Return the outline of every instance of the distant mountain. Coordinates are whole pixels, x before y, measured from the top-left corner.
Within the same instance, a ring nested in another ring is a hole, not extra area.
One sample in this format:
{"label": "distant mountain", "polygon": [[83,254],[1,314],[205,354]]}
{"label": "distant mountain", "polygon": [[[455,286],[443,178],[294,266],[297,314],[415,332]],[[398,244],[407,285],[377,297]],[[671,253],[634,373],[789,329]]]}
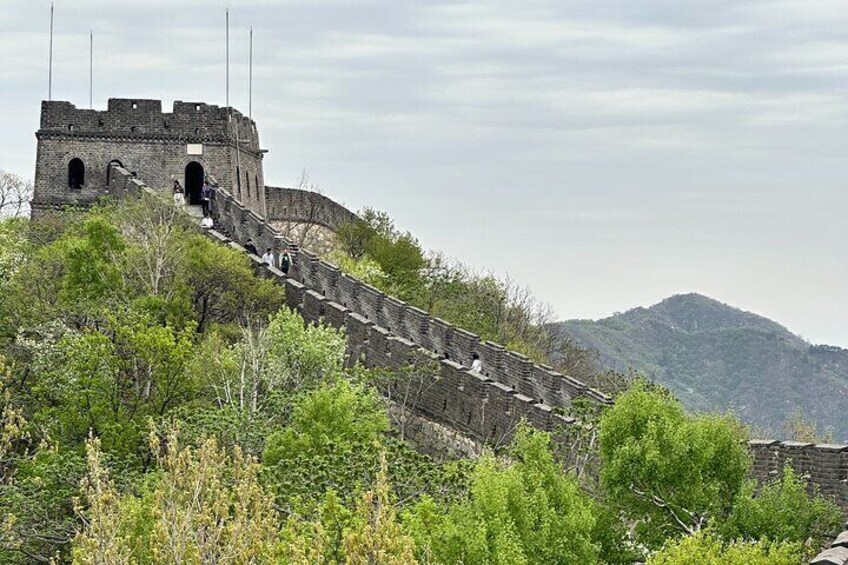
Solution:
{"label": "distant mountain", "polygon": [[579,345],[598,350],[603,364],[617,370],[635,369],[672,390],[690,410],[732,410],[746,422],[780,436],[787,416],[798,407],[806,418],[833,430],[837,440],[848,441],[848,350],[830,346],[813,346],[777,323],[761,316],[740,310],[698,294],[675,295],[649,308],[640,307],[596,321],[571,320],[555,324],[556,331],[570,335]]}

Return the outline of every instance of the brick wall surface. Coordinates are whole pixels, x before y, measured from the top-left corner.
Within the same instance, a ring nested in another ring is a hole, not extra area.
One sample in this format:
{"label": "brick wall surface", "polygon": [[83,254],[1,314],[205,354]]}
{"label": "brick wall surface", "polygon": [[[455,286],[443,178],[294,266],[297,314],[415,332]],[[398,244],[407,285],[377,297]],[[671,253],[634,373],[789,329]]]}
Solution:
{"label": "brick wall surface", "polygon": [[[171,113],[163,113],[159,100],[109,99],[107,111],[79,109],[69,102],[43,101],[40,128],[36,135],[38,140],[33,205],[34,214],[68,204],[87,205],[108,193],[110,163],[117,163],[146,182],[151,188],[168,191],[175,179],[185,186],[185,167],[192,162],[199,162],[206,174],[238,196],[250,208],[264,214],[264,176],[256,123],[234,110],[201,103],[175,102]],[[68,186],[68,170],[70,161],[77,158],[85,165],[85,182],[76,190]],[[188,155],[188,144],[202,145],[202,155]],[[235,141],[238,137],[238,152]]]}
{"label": "brick wall surface", "polygon": [[266,204],[266,218],[272,221],[307,222],[314,223],[332,229],[336,229],[345,223],[358,218],[355,214],[342,205],[319,193],[311,191],[289,188],[265,186]]}

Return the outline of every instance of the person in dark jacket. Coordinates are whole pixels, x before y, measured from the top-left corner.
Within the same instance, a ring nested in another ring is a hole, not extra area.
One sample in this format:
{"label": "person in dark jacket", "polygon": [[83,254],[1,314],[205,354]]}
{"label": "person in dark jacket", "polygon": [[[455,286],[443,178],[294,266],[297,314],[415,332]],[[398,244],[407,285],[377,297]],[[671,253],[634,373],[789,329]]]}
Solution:
{"label": "person in dark jacket", "polygon": [[204,182],[204,184],[201,190],[201,201],[203,216],[207,217],[209,216],[211,200],[211,188],[208,182]]}
{"label": "person in dark jacket", "polygon": [[255,255],[259,256],[258,250],[254,244],[252,239],[248,239],[247,242],[244,247],[249,253]]}
{"label": "person in dark jacket", "polygon": [[287,275],[289,271],[291,264],[291,256],[288,248],[285,248],[280,255],[279,261],[280,269],[283,273]]}

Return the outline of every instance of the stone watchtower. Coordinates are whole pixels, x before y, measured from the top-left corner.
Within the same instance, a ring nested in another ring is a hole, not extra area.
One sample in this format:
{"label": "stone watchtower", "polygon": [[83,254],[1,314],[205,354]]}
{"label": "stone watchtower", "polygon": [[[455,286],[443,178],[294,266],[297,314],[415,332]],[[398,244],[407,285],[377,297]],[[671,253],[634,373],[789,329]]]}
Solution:
{"label": "stone watchtower", "polygon": [[188,204],[198,204],[204,177],[214,179],[247,207],[265,216],[265,190],[262,164],[265,151],[260,148],[256,123],[235,110],[202,103],[174,102],[172,113],[163,113],[159,100],[109,99],[107,111],[79,109],[67,101],[42,101],[40,128],[36,134],[38,143],[32,212],[34,216],[68,205],[88,205],[107,192],[112,166],[119,165],[133,173],[150,187],[170,191],[175,179],[185,187]]}

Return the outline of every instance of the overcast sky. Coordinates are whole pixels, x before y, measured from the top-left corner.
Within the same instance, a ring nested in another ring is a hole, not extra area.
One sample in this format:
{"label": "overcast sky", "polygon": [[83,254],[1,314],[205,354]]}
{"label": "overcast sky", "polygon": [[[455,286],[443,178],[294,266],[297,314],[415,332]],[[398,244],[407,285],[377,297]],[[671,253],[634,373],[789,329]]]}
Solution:
{"label": "overcast sky", "polygon": [[[440,250],[474,267],[508,275],[554,306],[560,318],[599,318],[678,293],[698,292],[777,320],[813,342],[848,346],[848,4],[845,0],[558,0],[380,1],[231,1],[231,104],[247,113],[248,26],[254,26],[254,116],[266,148],[265,174],[268,184],[293,185],[304,168],[325,193],[355,209],[368,205],[389,212],[399,227],[413,231],[427,248]],[[223,0],[166,1],[56,0],[53,98],[88,105],[88,32],[95,30],[94,106],[103,110],[109,97],[159,98],[169,110],[173,99],[225,104]],[[32,178],[40,102],[47,94],[49,1],[0,0],[0,124],[0,167]]]}

